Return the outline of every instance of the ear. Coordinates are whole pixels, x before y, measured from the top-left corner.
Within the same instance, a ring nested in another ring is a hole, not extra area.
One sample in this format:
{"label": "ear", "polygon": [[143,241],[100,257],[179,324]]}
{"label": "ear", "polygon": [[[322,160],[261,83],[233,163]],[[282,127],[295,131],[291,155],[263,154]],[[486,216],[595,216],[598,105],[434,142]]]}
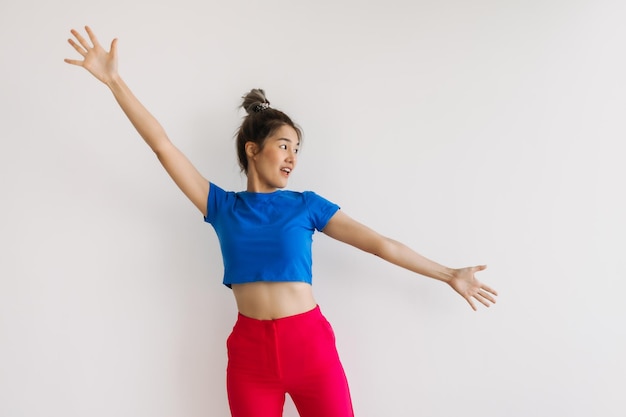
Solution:
{"label": "ear", "polygon": [[245,150],[247,157],[252,158],[258,153],[258,146],[255,142],[247,141],[245,145]]}

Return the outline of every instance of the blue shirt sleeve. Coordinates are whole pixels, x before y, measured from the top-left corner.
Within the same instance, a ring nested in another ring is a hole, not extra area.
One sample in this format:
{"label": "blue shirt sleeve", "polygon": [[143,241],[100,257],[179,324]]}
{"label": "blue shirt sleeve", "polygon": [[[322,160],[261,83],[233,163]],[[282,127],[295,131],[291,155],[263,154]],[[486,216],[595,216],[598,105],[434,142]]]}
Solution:
{"label": "blue shirt sleeve", "polygon": [[204,221],[211,224],[215,221],[217,212],[219,208],[226,198],[226,193],[223,189],[216,185],[210,182],[209,192],[207,198],[207,214],[204,218]]}
{"label": "blue shirt sleeve", "polygon": [[316,230],[321,231],[332,217],[340,208],[337,204],[333,203],[311,191],[305,191],[303,194],[311,219]]}

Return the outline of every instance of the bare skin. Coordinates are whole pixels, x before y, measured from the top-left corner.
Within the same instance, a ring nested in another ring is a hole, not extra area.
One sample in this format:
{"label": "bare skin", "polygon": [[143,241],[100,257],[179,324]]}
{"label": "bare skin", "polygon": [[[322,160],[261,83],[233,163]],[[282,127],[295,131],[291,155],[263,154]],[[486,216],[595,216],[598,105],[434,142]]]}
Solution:
{"label": "bare skin", "polygon": [[253,283],[232,285],[232,287],[239,312],[245,316],[263,320],[268,320],[291,316],[312,310],[317,304],[314,298],[311,284],[300,282],[255,282]]}
{"label": "bare skin", "polygon": [[[68,64],[83,67],[109,88],[120,106],[140,135],[152,150],[175,183],[204,216],[207,212],[207,197],[209,190],[209,182],[173,144],[160,124],[134,95],[119,75],[117,63],[117,39],[113,40],[108,53],[99,43],[90,27],[85,27],[89,41],[75,30],[70,31],[75,39],[68,39],[69,44],[82,56],[83,60],[65,59]],[[486,269],[485,265],[456,269],[448,268],[426,258],[399,242],[381,235],[364,225],[356,221],[340,210],[330,220],[323,231],[326,235],[377,256],[389,262],[424,276],[439,280],[447,284],[467,301],[473,310],[477,310],[477,302],[487,307],[496,302],[497,291],[475,279],[475,273]],[[239,312],[249,317],[260,319],[275,319],[308,311],[316,306],[311,285],[301,282],[256,282],[254,283],[233,285],[233,291]],[[248,178],[247,191],[265,193],[286,187],[290,175],[296,167],[298,144],[296,132],[290,127],[284,126],[267,138],[262,149],[251,143],[246,144],[248,163]]]}

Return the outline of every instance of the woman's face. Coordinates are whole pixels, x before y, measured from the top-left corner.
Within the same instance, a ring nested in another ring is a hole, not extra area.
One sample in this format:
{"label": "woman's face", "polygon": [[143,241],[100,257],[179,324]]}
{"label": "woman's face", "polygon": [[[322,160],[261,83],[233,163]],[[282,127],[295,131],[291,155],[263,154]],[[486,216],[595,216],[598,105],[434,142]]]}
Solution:
{"label": "woman's face", "polygon": [[246,148],[249,161],[248,180],[248,191],[259,192],[272,192],[287,186],[289,177],[295,168],[297,161],[297,153],[300,145],[297,133],[291,126],[283,125],[264,141],[263,149],[259,151],[257,145],[250,142],[246,144]]}

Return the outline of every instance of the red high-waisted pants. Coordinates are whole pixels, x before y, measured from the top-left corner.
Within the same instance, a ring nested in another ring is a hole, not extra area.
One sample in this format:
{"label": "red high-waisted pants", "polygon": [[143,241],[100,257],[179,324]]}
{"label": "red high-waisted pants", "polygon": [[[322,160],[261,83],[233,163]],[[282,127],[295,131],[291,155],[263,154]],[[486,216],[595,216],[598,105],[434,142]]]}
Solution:
{"label": "red high-waisted pants", "polygon": [[282,417],[285,394],[289,393],[301,417],[353,417],[353,413],[348,384],[336,350],[333,330],[318,307],[308,312],[274,320],[256,320],[240,314],[227,343],[228,351],[227,390],[232,417]]}

